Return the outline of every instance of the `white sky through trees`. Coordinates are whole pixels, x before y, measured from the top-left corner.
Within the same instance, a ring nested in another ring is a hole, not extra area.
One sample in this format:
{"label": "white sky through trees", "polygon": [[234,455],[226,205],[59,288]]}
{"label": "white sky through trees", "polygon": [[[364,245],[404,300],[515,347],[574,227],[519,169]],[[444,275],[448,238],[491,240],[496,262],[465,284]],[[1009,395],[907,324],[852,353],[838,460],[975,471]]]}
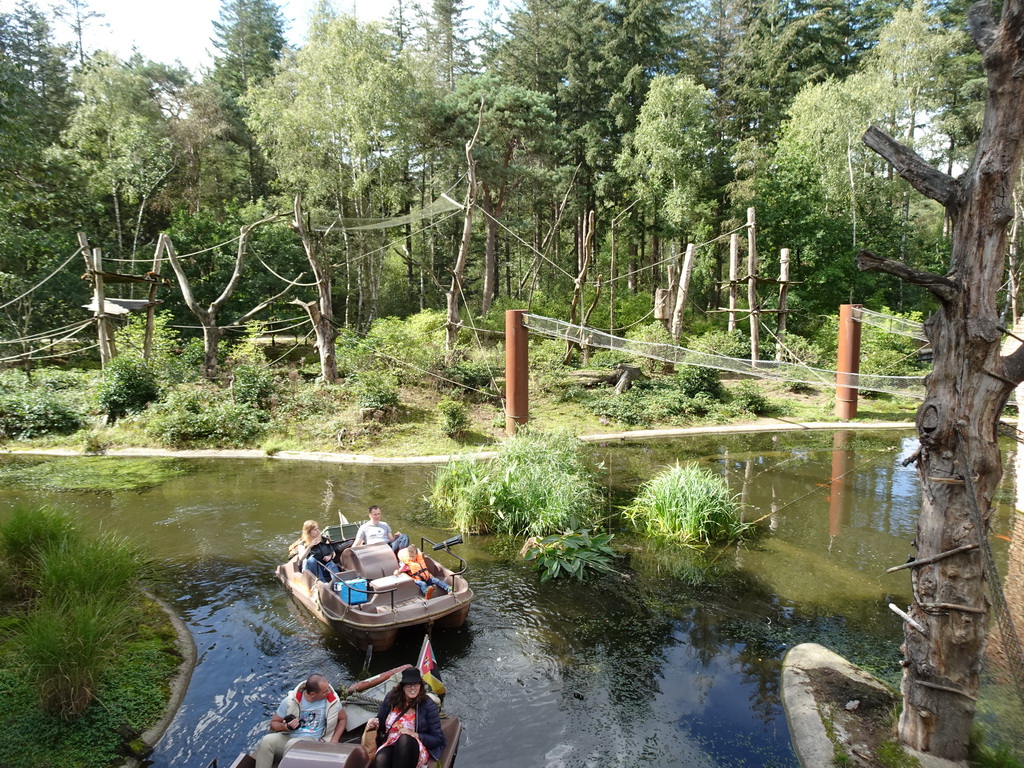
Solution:
{"label": "white sky through trees", "polygon": [[[210,65],[214,48],[210,41],[214,34],[212,23],[220,17],[221,0],[87,0],[88,10],[104,15],[88,23],[84,37],[84,47],[87,54],[99,49],[112,51],[122,58],[129,57],[135,47],[146,59],[169,64],[179,61],[196,74]],[[280,0],[286,23],[286,37],[290,44],[297,45],[304,39],[309,15],[317,0]],[[382,20],[391,12],[396,0],[334,0],[339,12],[355,13],[361,21]],[[72,35],[68,25],[58,22],[53,25],[57,42],[71,42]],[[0,12],[9,13],[16,9],[18,0],[0,0]],[[47,13],[56,0],[31,0],[39,10]],[[471,19],[475,14],[471,9],[466,16]],[[484,5],[480,2],[466,5]]]}

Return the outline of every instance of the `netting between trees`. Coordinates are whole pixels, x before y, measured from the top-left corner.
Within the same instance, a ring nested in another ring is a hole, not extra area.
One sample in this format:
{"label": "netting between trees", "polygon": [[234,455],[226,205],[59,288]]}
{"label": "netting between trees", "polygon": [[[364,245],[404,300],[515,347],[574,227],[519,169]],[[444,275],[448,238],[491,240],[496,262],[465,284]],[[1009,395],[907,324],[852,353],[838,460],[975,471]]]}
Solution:
{"label": "netting between trees", "polygon": [[[816,368],[800,363],[763,360],[753,361],[746,359],[727,357],[668,344],[639,341],[616,336],[602,331],[543,316],[526,314],[524,319],[529,331],[562,340],[575,342],[583,346],[611,349],[679,365],[697,365],[776,381],[801,383],[822,387],[836,387],[836,371]],[[924,377],[889,376],[866,374],[855,374],[848,377],[846,385],[858,389],[888,393],[924,399]]]}
{"label": "netting between trees", "polygon": [[856,317],[862,324],[874,326],[890,333],[906,336],[924,342],[928,342],[923,330],[923,324],[899,317],[888,315],[859,307]]}

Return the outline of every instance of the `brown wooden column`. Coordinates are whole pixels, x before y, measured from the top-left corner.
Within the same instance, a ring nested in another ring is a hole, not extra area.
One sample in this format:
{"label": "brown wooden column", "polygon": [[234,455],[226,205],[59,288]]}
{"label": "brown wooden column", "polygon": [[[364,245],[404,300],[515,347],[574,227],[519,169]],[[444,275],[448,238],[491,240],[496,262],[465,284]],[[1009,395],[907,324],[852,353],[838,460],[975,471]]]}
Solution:
{"label": "brown wooden column", "polygon": [[839,323],[835,414],[840,420],[847,421],[856,417],[858,390],[855,383],[859,371],[861,328],[859,311],[863,305],[855,304],[847,304],[840,307]]}
{"label": "brown wooden column", "polygon": [[523,320],[527,310],[507,310],[506,315],[505,333],[506,349],[506,434],[510,436],[514,435],[519,425],[525,425],[529,420],[528,397],[528,332]]}

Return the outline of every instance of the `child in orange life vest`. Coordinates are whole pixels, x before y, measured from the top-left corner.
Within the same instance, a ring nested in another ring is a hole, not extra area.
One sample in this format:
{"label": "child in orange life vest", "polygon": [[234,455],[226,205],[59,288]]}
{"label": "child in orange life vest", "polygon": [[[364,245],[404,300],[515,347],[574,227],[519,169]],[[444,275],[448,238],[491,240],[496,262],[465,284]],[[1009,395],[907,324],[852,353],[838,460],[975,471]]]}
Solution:
{"label": "child in orange life vest", "polygon": [[434,591],[434,587],[438,587],[447,593],[451,593],[451,588],[443,581],[431,575],[423,557],[417,547],[411,545],[398,552],[398,558],[402,565],[394,572],[395,576],[401,573],[408,573],[414,580],[426,599],[430,599]]}

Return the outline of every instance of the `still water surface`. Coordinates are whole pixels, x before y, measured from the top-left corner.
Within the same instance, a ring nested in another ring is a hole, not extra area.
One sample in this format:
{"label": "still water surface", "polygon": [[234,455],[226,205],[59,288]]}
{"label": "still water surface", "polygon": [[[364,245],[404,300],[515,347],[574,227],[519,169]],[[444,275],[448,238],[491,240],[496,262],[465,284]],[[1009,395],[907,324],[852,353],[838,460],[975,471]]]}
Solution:
{"label": "still water surface", "polygon": [[[884,573],[910,555],[920,493],[913,469],[900,466],[916,443],[899,432],[869,434],[747,435],[599,446],[593,450],[604,463],[610,517],[641,481],[674,462],[697,462],[723,476],[744,502],[747,519],[761,519],[766,534],[757,544],[717,554],[714,581],[700,580],[688,557],[619,535],[616,542],[626,545],[620,574],[593,582],[542,584],[508,546],[487,537],[471,538],[460,548],[477,597],[465,628],[434,633],[433,643],[449,692],[445,707],[465,721],[458,763],[463,768],[614,766],[797,766],[779,696],[780,662],[787,648],[802,641],[818,641],[896,680],[901,622],[885,605],[910,603],[908,572]],[[284,691],[311,671],[322,671],[338,686],[362,677],[365,655],[334,635],[291,600],[272,575],[305,518],[334,523],[339,511],[359,520],[370,503],[380,504],[393,528],[438,541],[450,533],[430,526],[423,499],[435,470],[430,467],[359,467],[279,461],[200,460],[187,462],[190,473],[143,492],[39,493],[0,487],[0,514],[15,501],[51,502],[72,508],[93,524],[145,540],[167,575],[160,590],[192,631],[200,658],[182,708],[147,764],[158,768],[203,768],[215,756],[223,762],[255,744]],[[422,635],[411,634],[369,662],[371,674],[414,660]],[[999,504],[994,532],[1007,534],[1010,503]]]}

